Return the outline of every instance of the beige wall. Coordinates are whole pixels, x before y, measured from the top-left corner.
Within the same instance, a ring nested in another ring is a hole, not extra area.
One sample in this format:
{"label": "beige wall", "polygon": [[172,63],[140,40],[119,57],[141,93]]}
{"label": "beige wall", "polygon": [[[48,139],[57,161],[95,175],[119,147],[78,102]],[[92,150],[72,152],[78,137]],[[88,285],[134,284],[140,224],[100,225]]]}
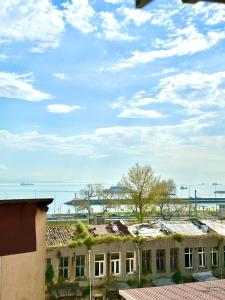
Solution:
{"label": "beige wall", "polygon": [[43,300],[45,291],[45,254],[46,256],[45,232],[46,212],[37,208],[36,221],[37,251],[28,253],[12,255],[1,257],[1,287],[0,289],[1,293],[0,300]]}
{"label": "beige wall", "polygon": [[[145,276],[141,273],[141,277],[150,280],[157,278],[164,277],[170,278],[174,273],[170,269],[170,248],[178,248],[178,268],[184,277],[191,277],[192,273],[212,270],[211,263],[211,252],[210,254],[211,247],[218,247],[218,237],[208,235],[185,237],[180,243],[173,238],[155,239],[147,241],[141,244],[140,249],[140,257],[142,250],[151,250],[152,262],[152,272]],[[102,244],[93,246],[91,252],[91,262],[92,286],[99,286],[114,280],[138,280],[138,264],[136,268],[136,274],[132,275],[127,275],[126,273],[125,264],[126,252],[130,251],[134,251],[136,256],[136,262],[138,262],[137,255],[137,249],[135,243],[129,241],[127,242],[113,242],[109,244]],[[56,284],[58,277],[58,273],[59,259],[56,252],[60,251],[60,256],[69,257],[69,281],[72,282],[79,280],[80,286],[88,286],[88,251],[86,247],[82,246],[73,249],[66,247],[48,249],[47,255],[51,260],[55,273],[55,277],[54,281]],[[95,254],[105,253],[106,257],[111,252],[121,252],[121,274],[118,276],[110,276],[106,265],[106,276],[99,278],[94,277],[94,260]],[[75,278],[75,266],[74,259],[76,255],[80,255],[82,254],[86,256],[86,276],[81,280]],[[156,249],[165,249],[166,257],[166,268],[164,273],[158,273],[156,269]],[[213,272],[219,276],[222,268],[223,277],[225,275],[224,261],[223,254],[223,248],[225,244],[225,239],[219,241],[219,266]],[[184,265],[184,249],[187,248],[193,248],[193,268],[187,270]],[[203,268],[198,266],[198,247],[206,247],[206,267]]]}

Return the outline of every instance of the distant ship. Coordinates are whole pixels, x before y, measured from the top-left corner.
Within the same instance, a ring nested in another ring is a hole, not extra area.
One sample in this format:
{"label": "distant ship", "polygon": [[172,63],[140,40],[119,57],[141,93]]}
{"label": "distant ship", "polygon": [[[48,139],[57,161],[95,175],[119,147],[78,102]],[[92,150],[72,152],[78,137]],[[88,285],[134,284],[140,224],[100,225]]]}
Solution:
{"label": "distant ship", "polygon": [[32,186],[36,184],[32,183],[29,183],[23,182],[19,184],[22,186]]}

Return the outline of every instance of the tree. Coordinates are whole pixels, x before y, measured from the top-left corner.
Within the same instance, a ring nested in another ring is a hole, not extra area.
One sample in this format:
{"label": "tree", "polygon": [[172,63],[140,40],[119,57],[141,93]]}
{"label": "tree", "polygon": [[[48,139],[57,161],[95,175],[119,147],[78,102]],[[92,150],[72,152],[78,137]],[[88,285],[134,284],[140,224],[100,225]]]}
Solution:
{"label": "tree", "polygon": [[101,184],[89,184],[85,186],[85,188],[80,191],[80,194],[82,199],[80,202],[80,208],[85,209],[88,211],[88,221],[90,224],[91,214],[91,205],[90,200],[93,199],[99,199],[99,197],[101,193],[103,188]]}
{"label": "tree", "polygon": [[157,178],[154,174],[152,168],[148,165],[140,166],[139,164],[135,164],[134,166],[129,169],[127,175],[123,176],[120,182],[126,194],[129,198],[131,202],[135,209],[136,217],[142,222],[144,217],[145,212],[149,209],[150,205],[155,203],[155,197],[154,192],[157,190],[153,189],[157,182]]}
{"label": "tree", "polygon": [[187,206],[187,202],[183,200],[175,198],[174,195],[176,195],[176,186],[173,180],[169,179],[170,180],[158,180],[158,181],[153,188],[153,191],[152,191],[155,196],[155,200],[159,209],[160,213],[160,216],[165,220],[170,220],[174,215],[182,213],[186,208]]}

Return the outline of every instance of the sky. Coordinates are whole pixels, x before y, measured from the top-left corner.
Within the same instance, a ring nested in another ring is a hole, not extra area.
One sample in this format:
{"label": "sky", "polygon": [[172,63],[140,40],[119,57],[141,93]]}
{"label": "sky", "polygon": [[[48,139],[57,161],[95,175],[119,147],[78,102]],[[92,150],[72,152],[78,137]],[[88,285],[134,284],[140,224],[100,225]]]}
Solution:
{"label": "sky", "polygon": [[178,183],[225,183],[225,29],[225,6],[221,4],[201,2],[195,5],[182,4],[180,0],[155,0],[143,9],[135,9],[134,0],[54,0],[0,0],[0,181],[33,181],[37,180],[106,183],[118,182],[123,174],[136,163],[150,165],[158,176],[165,179],[171,178]]}

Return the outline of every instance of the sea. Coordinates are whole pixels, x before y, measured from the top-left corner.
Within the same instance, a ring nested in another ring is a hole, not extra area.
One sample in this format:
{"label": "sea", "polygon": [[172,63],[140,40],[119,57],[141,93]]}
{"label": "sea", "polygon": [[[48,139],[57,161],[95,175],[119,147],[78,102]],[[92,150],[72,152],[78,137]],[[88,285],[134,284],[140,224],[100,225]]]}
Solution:
{"label": "sea", "polygon": [[[72,213],[76,212],[74,207],[66,205],[65,202],[69,201],[75,198],[79,198],[79,194],[80,190],[85,188],[86,183],[62,182],[55,182],[46,181],[42,182],[0,182],[0,200],[7,199],[35,198],[54,198],[53,203],[49,207],[48,214],[68,213]],[[202,183],[200,184],[193,184],[195,185],[185,184],[177,185],[177,191],[176,196],[182,198],[195,197],[195,192],[197,197],[209,197],[213,198],[220,197],[225,197],[225,185],[217,183],[213,183],[209,184]],[[207,207],[209,209],[216,209],[215,205],[209,204]],[[100,211],[103,209],[99,206],[94,207],[94,211]],[[117,185],[114,183],[105,185],[106,188]]]}

